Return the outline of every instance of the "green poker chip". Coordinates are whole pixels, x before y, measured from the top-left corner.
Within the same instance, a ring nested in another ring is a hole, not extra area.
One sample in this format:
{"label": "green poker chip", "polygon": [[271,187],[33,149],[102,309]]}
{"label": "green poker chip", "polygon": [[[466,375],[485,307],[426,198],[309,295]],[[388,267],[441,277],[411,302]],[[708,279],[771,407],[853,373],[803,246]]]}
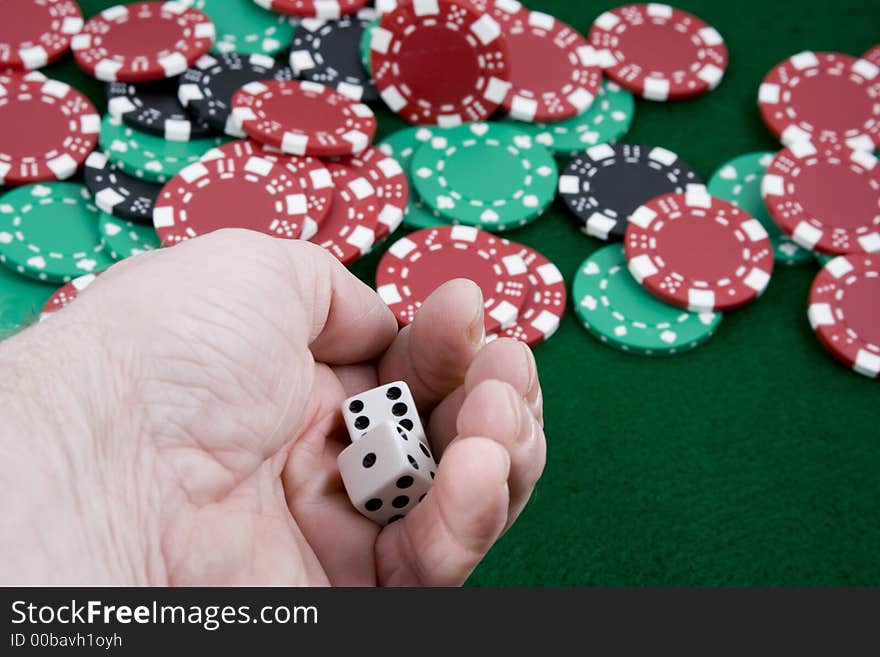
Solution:
{"label": "green poker chip", "polygon": [[371,56],[372,34],[373,29],[379,25],[381,21],[382,16],[378,16],[372,20],[365,26],[361,36],[359,47],[359,51],[361,62],[365,70],[372,76]]}
{"label": "green poker chip", "polygon": [[721,313],[693,313],[665,304],[640,286],[629,272],[623,246],[618,243],[600,248],[582,263],[573,280],[573,302],[578,316],[587,330],[602,343],[622,351],[647,356],[670,356],[689,351],[704,343],[714,334],[722,319]]}
{"label": "green poker chip", "polygon": [[160,248],[161,242],[153,226],[141,224],[123,220],[102,212],[99,221],[100,231],[111,256],[116,260],[122,260],[149,251]]}
{"label": "green poker chip", "polygon": [[0,340],[7,338],[36,321],[43,306],[56,290],[56,286],[23,276],[6,267],[0,266]]}
{"label": "green poker chip", "polygon": [[106,115],[101,122],[100,143],[111,162],[128,174],[150,182],[163,184],[188,165],[197,162],[204,153],[229,141],[230,137],[218,136],[181,142],[166,140],[162,137],[141,132],[123,123],[121,119]]}
{"label": "green poker chip", "polygon": [[292,17],[274,13],[261,7],[249,0],[195,0],[194,7],[205,12],[214,24],[216,33],[213,51],[222,54],[233,52],[246,55],[255,54],[275,55],[289,46],[296,27],[296,22]]}
{"label": "green poker chip", "polygon": [[552,153],[532,137],[507,124],[499,123],[470,123],[440,131],[416,151],[411,164],[415,189],[427,207],[453,222],[478,227],[489,231],[498,232],[522,226],[540,217],[555,197],[558,178],[558,169]]}
{"label": "green poker chip", "polygon": [[789,237],[782,232],[771,218],[761,195],[761,185],[765,170],[777,153],[767,151],[750,153],[736,157],[721,166],[712,176],[707,186],[710,195],[726,200],[741,208],[760,221],[767,231],[774,248],[774,257],[777,262],[788,265],[800,265],[813,261],[813,253],[799,246]]}
{"label": "green poker chip", "polygon": [[114,262],[105,248],[98,226],[99,211],[92,201],[87,190],[83,185],[67,182],[57,182],[30,185],[17,188],[0,197],[0,261],[22,274],[45,281],[63,283],[85,274],[102,272]]}
{"label": "green poker chip", "polygon": [[628,132],[635,115],[635,101],[632,94],[609,80],[604,80],[593,103],[587,111],[580,115],[555,123],[526,123],[507,118],[505,122],[530,135],[538,142],[557,154],[570,155],[583,151],[598,144],[615,142]]}
{"label": "green poker chip", "polygon": [[420,147],[431,139],[440,128],[424,126],[415,126],[398,131],[389,136],[377,146],[380,150],[398,161],[406,174],[409,185],[410,193],[404,220],[405,224],[413,228],[430,228],[450,223],[438,217],[426,207],[415,191],[411,168],[412,159],[415,153]]}

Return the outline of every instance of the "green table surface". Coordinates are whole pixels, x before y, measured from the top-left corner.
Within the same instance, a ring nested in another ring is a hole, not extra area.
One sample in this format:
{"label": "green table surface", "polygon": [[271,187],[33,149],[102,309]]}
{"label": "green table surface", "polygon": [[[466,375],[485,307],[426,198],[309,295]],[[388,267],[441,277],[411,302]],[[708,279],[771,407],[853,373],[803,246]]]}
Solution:
{"label": "green table surface", "polygon": [[[806,317],[807,298],[817,266],[778,267],[767,293],[755,304],[727,315],[711,342],[688,355],[658,360],[622,354],[595,342],[569,310],[555,338],[535,349],[545,395],[548,468],[524,514],[468,580],[475,585],[879,585],[880,574],[880,385],[837,364],[813,336]],[[880,11],[876,0],[792,0],[729,2],[690,0],[677,5],[700,16],[722,32],[730,52],[730,67],[719,89],[694,101],[666,103],[637,102],[636,119],[626,141],[668,147],[693,164],[705,179],[724,161],[746,152],[779,148],[760,120],[755,98],[760,80],[774,64],[804,49],[861,54],[880,40]],[[582,260],[604,244],[580,234],[557,206],[537,222],[508,236],[538,249],[558,265],[569,283]],[[615,4],[574,0],[532,0],[529,7],[549,12],[586,34],[595,16]],[[103,85],[81,73],[69,57],[44,71],[88,93],[102,113],[106,108]],[[353,271],[370,284],[383,249],[353,265]],[[379,138],[404,126],[402,120],[379,107]],[[87,18],[115,2],[79,0]]]}

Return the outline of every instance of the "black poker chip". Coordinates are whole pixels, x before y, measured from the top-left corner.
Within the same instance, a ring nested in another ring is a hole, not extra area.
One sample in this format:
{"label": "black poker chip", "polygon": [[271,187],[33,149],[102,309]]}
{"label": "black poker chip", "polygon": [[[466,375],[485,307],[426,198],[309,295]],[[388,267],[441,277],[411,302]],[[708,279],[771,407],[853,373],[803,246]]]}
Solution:
{"label": "black poker chip", "polygon": [[304,20],[298,28],[291,43],[289,60],[291,69],[298,78],[331,87],[343,94],[359,101],[372,102],[378,99],[379,95],[371,75],[364,67],[361,55],[361,43],[364,30],[377,15],[373,8],[363,8],[354,15],[346,16],[337,20]]}
{"label": "black poker chip", "polygon": [[86,160],[83,169],[85,185],[93,197],[97,206],[104,212],[120,219],[152,225],[153,206],[163,186],[131,176],[121,171],[100,151],[93,151]]}
{"label": "black poker chip", "polygon": [[673,152],[665,148],[631,144],[611,144],[605,143],[591,147],[571,161],[559,178],[559,195],[583,231],[589,235],[604,240],[623,238],[631,214],[643,204],[659,195],[684,192],[688,184],[701,184],[702,180],[692,167]]}
{"label": "black poker chip", "polygon": [[144,132],[161,136],[170,141],[185,141],[211,136],[215,132],[208,124],[189,115],[178,100],[177,93],[179,82],[177,77],[153,82],[134,84],[113,81],[107,85],[108,109],[111,115],[122,119],[127,125]]}
{"label": "black poker chip", "polygon": [[260,54],[245,55],[232,52],[218,55],[205,55],[181,76],[178,91],[178,99],[185,108],[195,116],[204,121],[214,129],[235,137],[244,138],[245,134],[232,118],[231,111],[231,98],[243,86],[251,82],[263,80],[293,80],[293,73],[288,67],[278,63],[271,56]]}

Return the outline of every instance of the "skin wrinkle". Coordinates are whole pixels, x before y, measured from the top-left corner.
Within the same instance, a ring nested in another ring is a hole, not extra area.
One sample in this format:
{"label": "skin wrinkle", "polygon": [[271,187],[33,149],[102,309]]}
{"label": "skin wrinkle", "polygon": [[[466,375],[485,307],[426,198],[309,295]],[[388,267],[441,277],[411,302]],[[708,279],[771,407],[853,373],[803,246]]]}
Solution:
{"label": "skin wrinkle", "polygon": [[[117,445],[95,439],[93,434],[86,433],[91,437],[87,440],[96,452],[96,459],[84,459],[82,445],[73,446],[67,440],[55,441],[68,449],[60,451],[66,460],[69,471],[76,474],[74,479],[77,483],[72,490],[72,498],[78,513],[95,516],[98,527],[85,525],[81,529],[92,530],[96,537],[104,535],[103,545],[105,553],[102,563],[115,565],[115,570],[120,573],[129,572],[130,581],[139,581],[130,564],[126,565],[123,555],[136,545],[128,545],[117,530],[115,497],[113,491],[125,494],[127,486],[118,486],[115,480],[111,481],[99,464],[126,461],[117,457],[121,453],[135,453],[129,446],[116,450]],[[80,395],[79,386],[69,385],[63,392],[80,401],[79,408],[84,410],[90,426],[110,428],[117,423],[102,405],[102,400],[108,397],[112,400],[121,399],[118,387],[112,379],[99,396]],[[100,348],[85,363],[90,372],[104,370],[104,350]],[[92,343],[99,347],[107,344],[104,334]],[[82,539],[86,544],[95,542],[83,534]],[[103,325],[99,324],[92,329],[102,332]],[[61,381],[66,383],[66,377],[60,377]]]}
{"label": "skin wrinkle", "polygon": [[[149,499],[154,507],[158,491],[142,483],[143,473],[149,471],[155,474],[155,459],[146,455],[152,451],[145,448],[142,441],[143,432],[131,424],[125,440],[96,440],[94,447],[100,456],[89,468],[98,484],[95,496],[89,499],[112,499],[123,504],[110,504],[105,517],[106,534],[113,543],[111,553],[121,560],[120,569],[128,570],[133,582],[143,582],[146,576],[138,571],[131,559],[123,559],[123,555],[129,555],[134,551],[138,553],[139,561],[144,561],[144,548],[139,541],[131,542],[127,534],[119,531],[119,527],[125,527],[133,515],[142,521],[136,525],[146,526],[147,522],[142,509],[142,502]],[[116,367],[103,367],[104,371],[115,371],[115,397],[120,403],[96,409],[96,414],[104,415],[105,435],[115,435],[122,420],[109,408],[130,408],[131,383],[140,380],[136,354],[126,354],[122,357],[107,357]],[[121,463],[124,469],[122,475],[108,476],[109,468],[96,468],[97,463]],[[102,345],[114,344],[106,334],[98,342]],[[126,414],[129,422],[135,421],[137,414]],[[131,454],[131,459],[125,458],[122,454]],[[96,427],[102,423],[96,420]]]}
{"label": "skin wrinkle", "polygon": [[[196,411],[197,416],[202,416],[207,408],[228,408],[238,406],[241,402],[233,395],[233,390],[225,385],[226,380],[238,381],[233,373],[221,363],[225,360],[223,352],[219,348],[215,350],[212,345],[202,343],[201,348],[207,350],[203,355],[212,366],[222,368],[218,375],[214,375],[214,380],[207,383],[199,382],[198,387],[193,383],[177,386],[183,398],[191,398],[194,402],[193,406],[184,405],[181,407]],[[241,431],[243,427],[233,425],[227,428],[218,429],[215,424],[215,434],[233,435]],[[207,451],[213,451],[213,447],[203,443],[200,436],[189,435],[185,436],[196,445],[201,447]],[[227,422],[233,422],[235,418],[232,414],[224,414],[223,421]],[[213,374],[213,370],[209,368],[201,368],[201,375]],[[186,418],[180,421],[190,422],[192,418]],[[251,395],[252,399],[257,400],[257,395]],[[228,396],[222,395],[223,391],[227,392]],[[161,420],[167,422],[170,418]],[[219,357],[213,358],[214,353]],[[237,390],[241,392],[240,386]]]}

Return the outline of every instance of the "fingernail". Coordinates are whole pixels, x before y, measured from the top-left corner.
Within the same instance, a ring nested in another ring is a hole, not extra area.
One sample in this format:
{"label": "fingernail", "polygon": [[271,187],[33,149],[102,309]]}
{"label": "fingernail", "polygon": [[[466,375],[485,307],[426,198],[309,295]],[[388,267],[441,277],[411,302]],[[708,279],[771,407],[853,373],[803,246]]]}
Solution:
{"label": "fingernail", "polygon": [[537,416],[540,412],[540,389],[537,365],[534,354],[529,346],[524,343],[520,343],[525,353],[526,363],[528,374],[527,392],[525,398],[530,410]]}
{"label": "fingernail", "polygon": [[531,393],[534,389],[537,375],[537,366],[534,354],[529,346],[523,342],[519,342],[525,354],[529,374],[528,389]]}
{"label": "fingernail", "polygon": [[508,385],[507,390],[508,402],[511,416],[515,419],[515,425],[517,428],[517,437],[519,440],[519,435],[521,432],[522,417],[521,416],[521,407],[522,399],[514,388]]}
{"label": "fingernail", "polygon": [[481,346],[485,340],[485,327],[484,312],[481,304],[478,312],[472,320],[468,327],[468,338],[471,343]]}

